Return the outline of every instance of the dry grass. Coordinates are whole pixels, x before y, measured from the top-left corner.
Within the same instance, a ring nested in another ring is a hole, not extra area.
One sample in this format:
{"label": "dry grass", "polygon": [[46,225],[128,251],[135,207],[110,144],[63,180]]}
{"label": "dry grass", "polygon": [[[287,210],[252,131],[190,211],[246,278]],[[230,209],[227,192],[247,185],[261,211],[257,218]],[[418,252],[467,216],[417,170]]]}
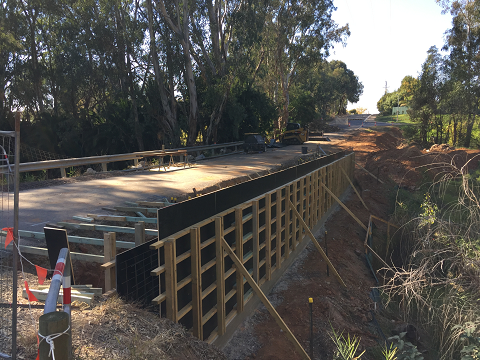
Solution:
{"label": "dry grass", "polygon": [[[478,302],[480,291],[480,242],[478,238],[480,231],[480,207],[478,183],[468,173],[468,162],[460,168],[456,167],[453,158],[450,163],[433,164],[432,167],[437,170],[434,180],[427,193],[419,216],[406,222],[402,230],[402,252],[408,253],[408,259],[402,268],[396,269],[394,275],[384,287],[384,291],[389,295],[390,300],[399,303],[407,321],[414,319],[428,331],[432,339],[431,350],[435,357],[443,360],[459,358],[461,346],[460,331],[454,327],[471,321],[475,322],[480,316],[480,310]],[[455,201],[444,202],[445,197],[451,196],[453,187],[459,188]]]}

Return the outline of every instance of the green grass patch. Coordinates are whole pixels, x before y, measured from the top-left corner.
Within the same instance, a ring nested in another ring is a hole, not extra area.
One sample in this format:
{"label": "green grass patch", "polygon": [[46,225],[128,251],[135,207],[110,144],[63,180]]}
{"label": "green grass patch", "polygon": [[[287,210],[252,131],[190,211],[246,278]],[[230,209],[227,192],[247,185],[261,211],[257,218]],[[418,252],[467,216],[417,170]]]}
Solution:
{"label": "green grass patch", "polygon": [[[386,122],[393,123],[397,122],[397,115],[390,115],[386,116],[377,116],[376,119],[377,122]],[[410,120],[410,116],[407,114],[401,114],[403,115],[398,115],[398,122],[401,123],[407,123],[409,124],[414,123]]]}

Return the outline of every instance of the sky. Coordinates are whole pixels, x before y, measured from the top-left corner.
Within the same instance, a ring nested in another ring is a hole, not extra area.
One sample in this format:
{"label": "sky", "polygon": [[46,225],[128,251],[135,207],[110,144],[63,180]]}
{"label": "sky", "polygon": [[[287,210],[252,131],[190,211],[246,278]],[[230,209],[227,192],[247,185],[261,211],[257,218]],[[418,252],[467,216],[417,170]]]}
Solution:
{"label": "sky", "polygon": [[364,86],[363,94],[357,103],[348,105],[348,110],[359,107],[366,108],[368,113],[374,114],[378,112],[376,105],[378,101],[385,92],[385,82],[387,82],[388,92],[392,92],[400,87],[402,79],[408,75],[418,77],[422,65],[426,59],[428,49],[434,45],[440,50],[444,44],[444,33],[451,27],[451,14],[441,15],[442,9],[434,0],[334,0],[334,4],[337,8],[332,17],[341,26],[349,23],[351,34],[347,41],[346,48],[337,43],[330,53],[328,60],[341,60],[357,75]]}

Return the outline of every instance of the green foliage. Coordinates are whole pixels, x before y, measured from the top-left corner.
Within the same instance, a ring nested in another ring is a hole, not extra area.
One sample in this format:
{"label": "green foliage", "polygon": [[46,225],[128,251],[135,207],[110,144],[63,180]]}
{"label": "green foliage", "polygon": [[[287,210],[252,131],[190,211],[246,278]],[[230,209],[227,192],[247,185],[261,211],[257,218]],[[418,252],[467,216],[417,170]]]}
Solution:
{"label": "green foliage", "polygon": [[425,196],[423,203],[421,205],[421,209],[419,226],[422,227],[428,225],[432,225],[435,223],[436,217],[438,210],[438,206],[434,203],[432,202],[431,197],[429,193],[426,193]]}
{"label": "green foliage", "polygon": [[459,331],[460,333],[459,339],[461,340],[463,346],[460,352],[461,356],[461,360],[480,360],[480,327],[478,322],[467,322],[461,325],[457,325],[452,328],[453,331]]}
{"label": "green foliage", "polygon": [[397,353],[398,353],[398,349],[392,342],[388,348],[386,344],[385,347],[382,351],[382,355],[383,355],[385,360],[398,360]]}
{"label": "green foliage", "polygon": [[334,358],[334,360],[351,360],[360,359],[365,352],[365,350],[358,355],[356,355],[360,344],[360,339],[355,336],[351,338],[348,333],[346,338],[341,331],[341,334],[336,333],[332,326],[332,333],[330,336],[336,347]]}
{"label": "green foliage", "polygon": [[387,338],[392,342],[393,346],[397,349],[396,355],[395,355],[398,360],[423,360],[424,358],[422,354],[418,350],[416,346],[409,342],[404,339],[406,332],[403,332],[398,335]]}

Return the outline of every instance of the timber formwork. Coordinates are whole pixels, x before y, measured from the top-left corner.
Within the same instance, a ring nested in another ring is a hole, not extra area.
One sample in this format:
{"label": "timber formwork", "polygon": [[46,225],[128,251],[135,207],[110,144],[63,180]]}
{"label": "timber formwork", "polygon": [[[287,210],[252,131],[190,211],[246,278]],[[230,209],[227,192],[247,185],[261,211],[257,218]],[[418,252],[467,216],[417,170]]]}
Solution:
{"label": "timber formwork", "polygon": [[308,242],[304,230],[291,209],[288,200],[292,202],[310,229],[318,229],[336,203],[333,197],[325,188],[329,189],[338,199],[348,188],[354,172],[354,154],[351,153],[286,184],[255,198],[224,211],[148,245],[151,250],[157,251],[158,267],[151,271],[151,275],[158,278],[158,293],[152,302],[160,307],[160,313],[173,321],[183,323],[197,338],[222,346],[242,319],[257,305],[251,288],[244,276],[237,272],[232,260],[222,249],[223,237],[263,291],[267,293]]}

